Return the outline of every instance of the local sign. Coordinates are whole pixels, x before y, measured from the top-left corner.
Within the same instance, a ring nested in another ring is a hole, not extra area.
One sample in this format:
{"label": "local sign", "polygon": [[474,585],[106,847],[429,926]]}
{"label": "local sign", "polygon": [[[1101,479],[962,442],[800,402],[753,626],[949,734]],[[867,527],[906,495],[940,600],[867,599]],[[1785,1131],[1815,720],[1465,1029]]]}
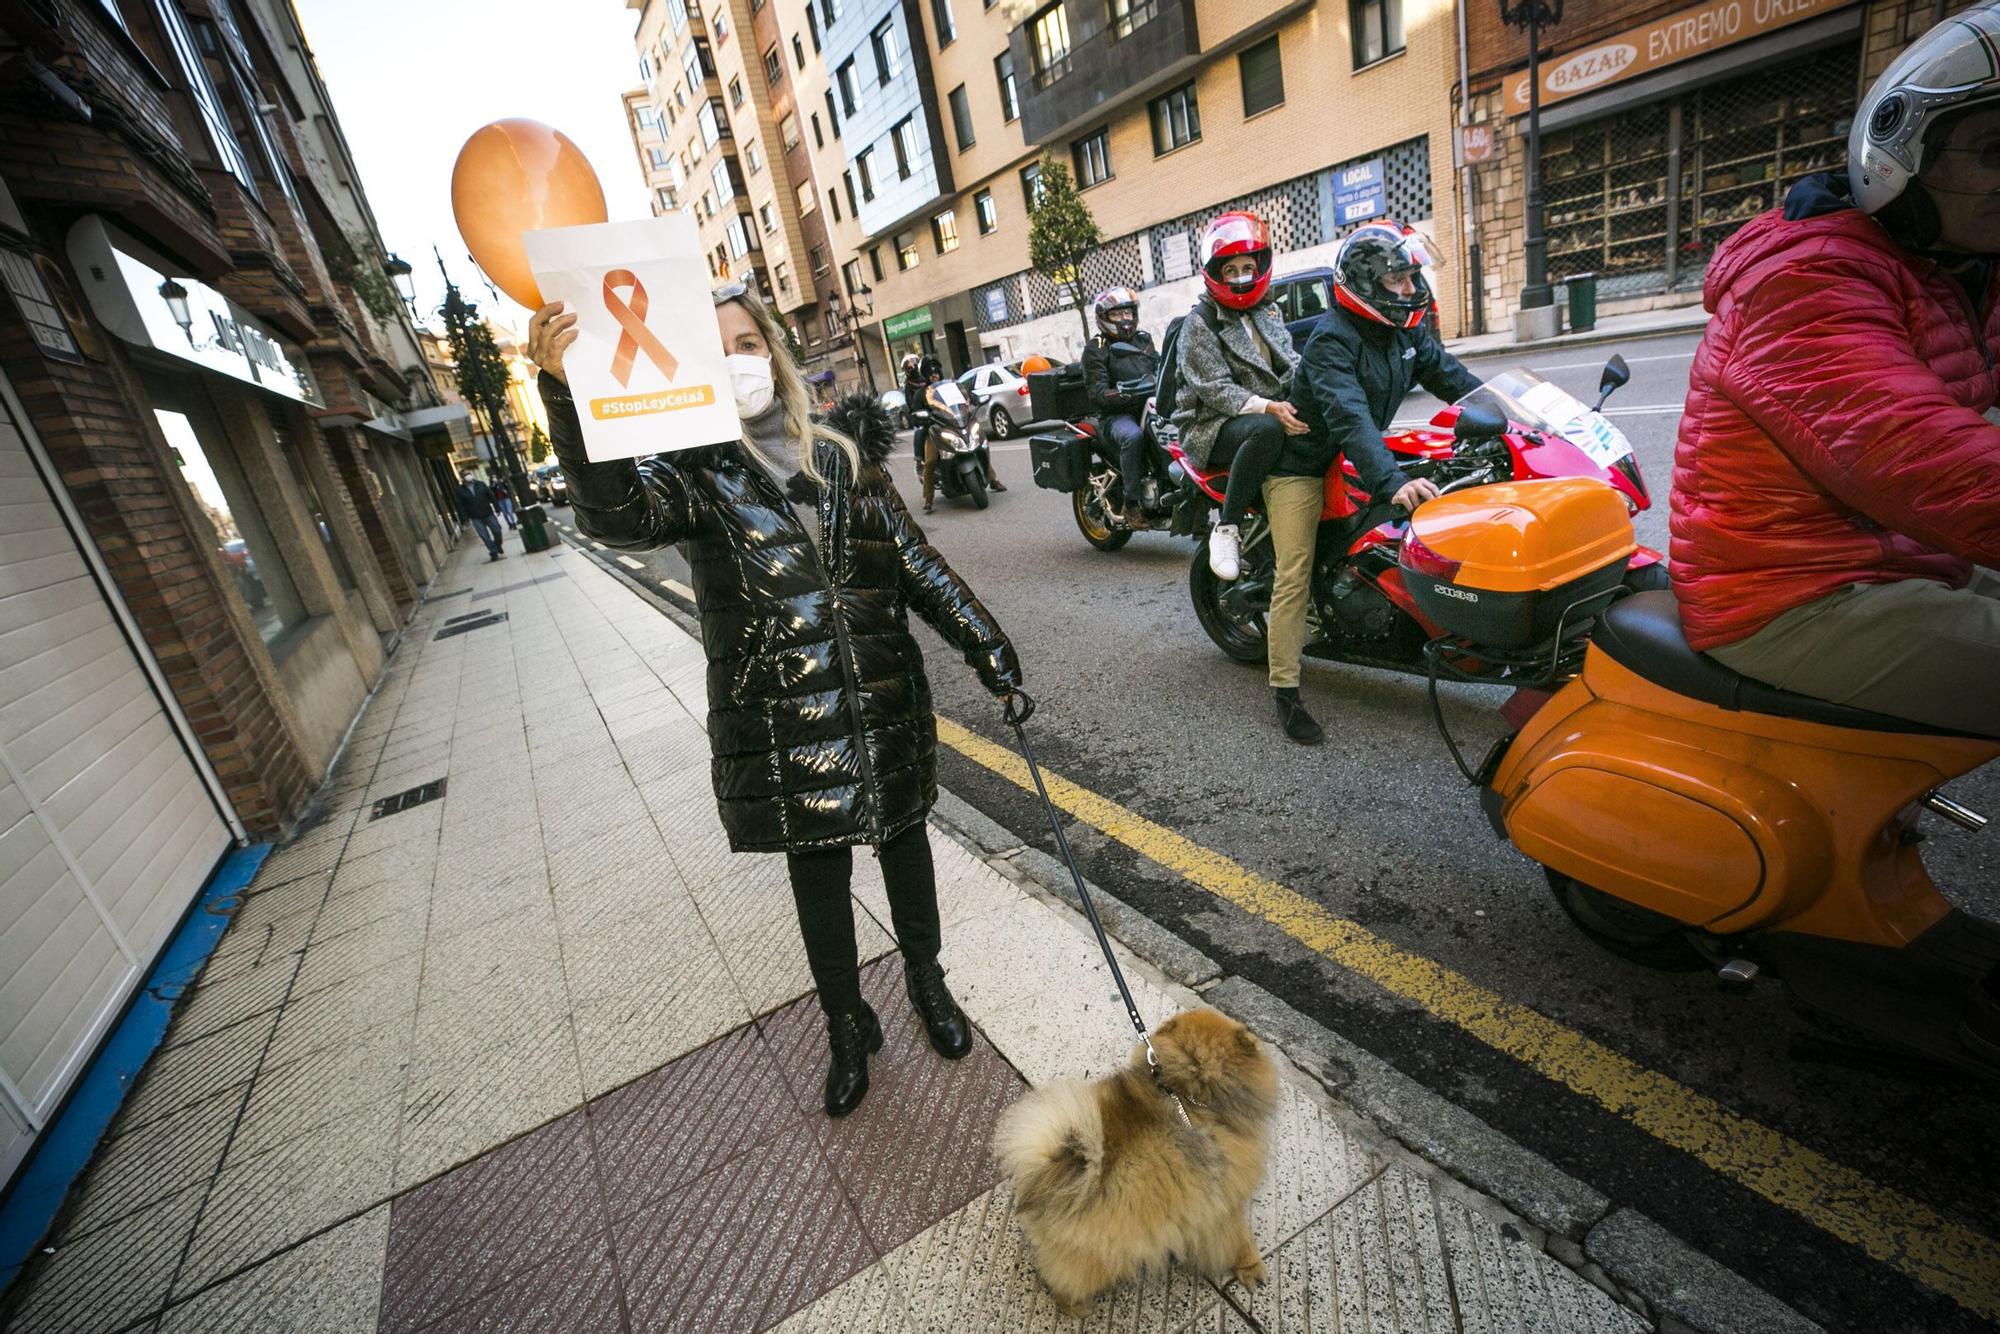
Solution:
{"label": "local sign", "polygon": [[[1712,0],[1543,64],[1540,101],[1545,106],[1774,31],[1846,6],[1852,0]],[[1528,77],[1525,70],[1509,75],[1505,87],[1507,115],[1523,115],[1529,110]]]}
{"label": "local sign", "polygon": [[930,331],[934,327],[930,307],[924,306],[889,317],[884,323],[883,330],[886,339],[893,340]]}
{"label": "local sign", "polygon": [[1459,126],[1460,160],[1465,163],[1482,163],[1493,159],[1495,146],[1494,127],[1490,121]]}
{"label": "local sign", "polygon": [[1335,176],[1335,211],[1337,224],[1343,226],[1380,216],[1387,212],[1385,178],[1382,159],[1376,158],[1337,169]]}

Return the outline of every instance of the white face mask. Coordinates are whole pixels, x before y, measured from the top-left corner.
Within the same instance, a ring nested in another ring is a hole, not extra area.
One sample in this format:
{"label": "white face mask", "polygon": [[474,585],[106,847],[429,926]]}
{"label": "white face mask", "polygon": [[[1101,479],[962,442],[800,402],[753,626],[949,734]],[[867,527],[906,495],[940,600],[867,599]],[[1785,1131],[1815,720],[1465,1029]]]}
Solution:
{"label": "white face mask", "polygon": [[748,354],[733,354],[725,357],[725,364],[729,369],[734,396],[740,415],[745,418],[759,417],[770,407],[775,394],[770,358]]}

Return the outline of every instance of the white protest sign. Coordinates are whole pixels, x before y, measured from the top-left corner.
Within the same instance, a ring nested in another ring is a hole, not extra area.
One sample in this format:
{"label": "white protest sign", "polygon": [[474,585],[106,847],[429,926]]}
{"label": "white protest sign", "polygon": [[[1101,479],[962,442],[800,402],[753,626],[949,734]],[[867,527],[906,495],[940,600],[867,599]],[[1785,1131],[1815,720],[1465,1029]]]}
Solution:
{"label": "white protest sign", "polygon": [[740,440],[741,431],[695,220],[682,211],[649,219],[527,231],[522,234],[527,256],[545,298],[578,316],[579,336],[564,353],[563,370],[581,421],[587,458],[601,462]]}

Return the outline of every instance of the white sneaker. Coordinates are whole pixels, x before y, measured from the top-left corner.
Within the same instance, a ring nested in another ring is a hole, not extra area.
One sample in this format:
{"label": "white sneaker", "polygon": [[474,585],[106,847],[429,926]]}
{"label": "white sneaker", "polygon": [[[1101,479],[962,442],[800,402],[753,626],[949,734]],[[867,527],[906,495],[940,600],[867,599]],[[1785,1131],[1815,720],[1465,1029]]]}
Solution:
{"label": "white sneaker", "polygon": [[1240,558],[1239,529],[1237,525],[1216,525],[1211,531],[1208,547],[1210,569],[1220,580],[1233,581],[1240,576]]}

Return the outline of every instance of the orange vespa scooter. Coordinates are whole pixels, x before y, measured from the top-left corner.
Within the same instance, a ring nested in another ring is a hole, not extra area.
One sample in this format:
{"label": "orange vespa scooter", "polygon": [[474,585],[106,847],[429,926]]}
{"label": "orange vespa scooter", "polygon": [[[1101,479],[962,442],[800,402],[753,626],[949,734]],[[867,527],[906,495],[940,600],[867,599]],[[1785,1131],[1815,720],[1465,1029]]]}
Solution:
{"label": "orange vespa scooter", "polygon": [[[1473,492],[1432,501],[1413,515],[1412,530],[1443,578],[1423,578],[1420,590],[1462,652],[1476,651],[1480,601],[1538,595],[1589,626],[1580,671],[1497,745],[1477,772],[1482,803],[1497,832],[1542,866],[1564,909],[1588,935],[1626,957],[1658,966],[1714,966],[1731,981],[1748,982],[1764,967],[1779,975],[1800,1004],[1903,1053],[2000,1079],[2000,926],[1953,907],[1928,876],[1920,854],[1925,812],[1976,831],[1987,821],[1943,794],[1944,784],[2000,757],[2000,718],[1989,736],[1953,733],[1780,690],[1743,677],[1687,646],[1672,591],[1643,592],[1579,611],[1567,598],[1581,570],[1565,570],[1566,582],[1537,589],[1504,553],[1603,552],[1605,524],[1630,522],[1613,506],[1526,505],[1557,523],[1524,519],[1520,501]],[[1495,525],[1513,536],[1496,544]]]}

